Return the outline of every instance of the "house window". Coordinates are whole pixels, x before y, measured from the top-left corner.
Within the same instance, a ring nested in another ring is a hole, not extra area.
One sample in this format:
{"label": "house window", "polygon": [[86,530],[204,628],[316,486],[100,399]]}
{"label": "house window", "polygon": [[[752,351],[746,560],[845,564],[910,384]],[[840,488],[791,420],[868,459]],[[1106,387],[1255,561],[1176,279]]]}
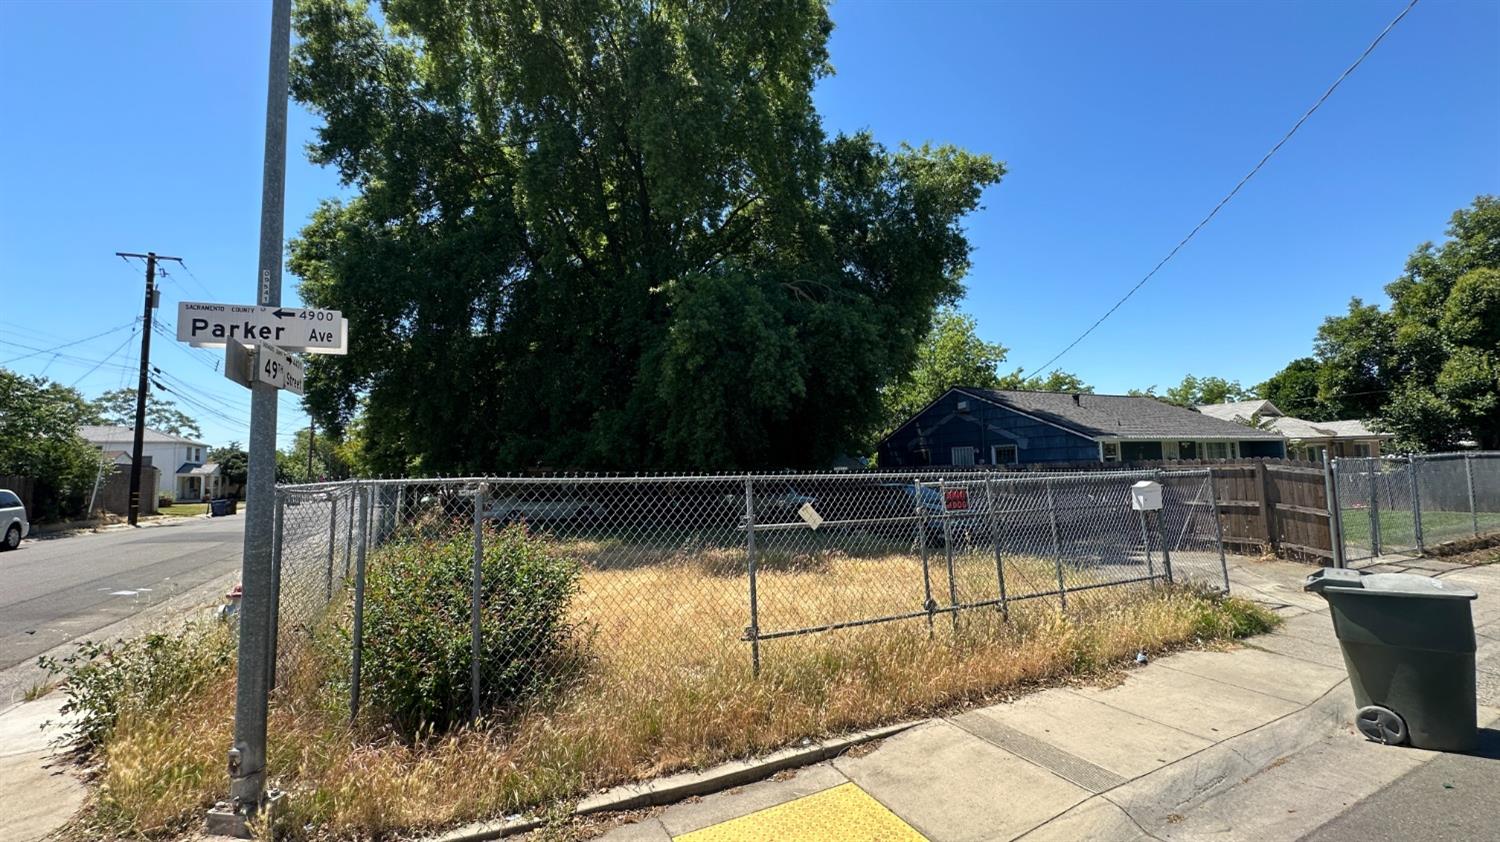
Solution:
{"label": "house window", "polygon": [[1237,442],[1204,442],[1200,444],[1203,454],[1203,458],[1210,459],[1229,459],[1236,458],[1238,454]]}
{"label": "house window", "polygon": [[1116,442],[1104,442],[1101,447],[1104,462],[1120,462],[1119,444]]}
{"label": "house window", "polygon": [[1371,449],[1369,443],[1360,442],[1351,444],[1351,452],[1354,457],[1363,458],[1371,457]]}
{"label": "house window", "polygon": [[965,446],[963,447],[952,447],[950,452],[951,456],[950,464],[957,466],[973,466],[975,463],[975,452],[976,448],[972,446]]}
{"label": "house window", "polygon": [[1162,441],[1162,458],[1165,460],[1176,460],[1180,458],[1179,451],[1179,443],[1175,441]]}
{"label": "house window", "polygon": [[1005,445],[992,445],[992,462],[996,465],[1012,465],[1018,463],[1018,448],[1016,445],[1009,444]]}

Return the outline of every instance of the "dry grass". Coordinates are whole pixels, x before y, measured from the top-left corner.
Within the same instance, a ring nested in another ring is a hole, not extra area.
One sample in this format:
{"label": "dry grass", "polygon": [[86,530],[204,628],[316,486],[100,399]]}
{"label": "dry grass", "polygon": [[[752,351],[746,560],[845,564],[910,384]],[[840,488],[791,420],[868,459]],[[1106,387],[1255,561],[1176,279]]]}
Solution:
{"label": "dry grass", "polygon": [[[1144,649],[1151,652],[1262,631],[1275,621],[1264,612],[1236,600],[1221,601],[1180,588],[1124,587],[1075,594],[1064,614],[1052,598],[1015,603],[1006,622],[993,608],[964,612],[957,623],[940,614],[932,628],[922,619],[763,642],[761,676],[752,677],[747,643],[739,639],[748,623],[744,577],[724,575],[738,563],[733,553],[683,555],[646,566],[610,564],[576,542],[568,548],[589,563],[572,616],[589,638],[596,659],[582,684],[510,717],[412,743],[397,738],[374,722],[346,723],[342,662],[335,647],[318,647],[284,676],[269,719],[271,782],[292,792],[285,831],[297,836],[382,837],[557,804],[596,788],[770,750],[798,741],[925,714],[1070,677],[1104,675]],[[199,696],[169,710],[127,711],[107,748],[98,786],[75,833],[81,836],[169,836],[192,828],[225,785],[223,753],[229,743],[233,676],[226,674]],[[921,564],[902,554],[862,558],[822,554],[775,564],[761,578],[763,628],[785,628],[914,610],[922,604]],[[994,558],[980,554],[955,559],[954,585],[964,599],[993,592]],[[1017,582],[1033,576],[1056,583],[1056,567],[1039,561],[1012,561]],[[939,602],[947,602],[946,560],[934,565],[933,590]]]}

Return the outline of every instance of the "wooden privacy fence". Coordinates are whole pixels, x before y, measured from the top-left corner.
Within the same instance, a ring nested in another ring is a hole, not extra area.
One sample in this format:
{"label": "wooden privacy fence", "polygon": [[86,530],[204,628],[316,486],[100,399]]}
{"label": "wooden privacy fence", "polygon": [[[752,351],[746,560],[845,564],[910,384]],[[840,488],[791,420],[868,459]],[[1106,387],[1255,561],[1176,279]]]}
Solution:
{"label": "wooden privacy fence", "polygon": [[1243,549],[1259,548],[1285,558],[1333,562],[1334,557],[1327,502],[1326,474],[1321,468],[1258,460],[1247,463],[1217,463],[1211,466],[1224,543]]}
{"label": "wooden privacy fence", "polygon": [[31,517],[35,511],[34,500],[35,482],[33,478],[13,475],[0,475],[0,488],[8,489],[15,493],[21,500]]}

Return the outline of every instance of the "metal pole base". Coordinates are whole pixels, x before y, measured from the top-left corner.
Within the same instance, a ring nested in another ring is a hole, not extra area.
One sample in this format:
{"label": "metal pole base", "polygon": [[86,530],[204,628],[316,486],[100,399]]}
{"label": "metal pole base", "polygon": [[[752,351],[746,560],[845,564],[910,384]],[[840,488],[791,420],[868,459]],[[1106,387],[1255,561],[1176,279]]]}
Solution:
{"label": "metal pole base", "polygon": [[274,825],[274,820],[285,804],[286,792],[273,789],[266,793],[265,800],[258,811],[249,805],[243,805],[238,809],[228,802],[220,801],[207,812],[204,829],[205,835],[246,839],[254,837],[249,823],[259,812],[263,812],[269,823]]}

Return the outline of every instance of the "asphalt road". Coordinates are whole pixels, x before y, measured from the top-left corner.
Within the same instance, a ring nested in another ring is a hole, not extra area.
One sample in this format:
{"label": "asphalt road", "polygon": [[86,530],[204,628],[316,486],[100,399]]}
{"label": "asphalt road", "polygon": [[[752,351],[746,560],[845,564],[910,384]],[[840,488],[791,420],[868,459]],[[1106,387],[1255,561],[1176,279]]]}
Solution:
{"label": "asphalt road", "polygon": [[1495,799],[1500,786],[1500,732],[1486,727],[1480,731],[1480,748],[1473,754],[1441,754],[1351,808],[1348,812],[1304,838],[1304,842],[1370,842],[1374,840],[1424,840],[1428,842],[1465,842],[1500,839],[1500,802]]}
{"label": "asphalt road", "polygon": [[167,525],[26,541],[16,551],[0,553],[0,671],[21,664],[48,650],[151,609],[166,600],[238,569],[241,557],[244,521],[243,514],[211,519],[194,518]]}

